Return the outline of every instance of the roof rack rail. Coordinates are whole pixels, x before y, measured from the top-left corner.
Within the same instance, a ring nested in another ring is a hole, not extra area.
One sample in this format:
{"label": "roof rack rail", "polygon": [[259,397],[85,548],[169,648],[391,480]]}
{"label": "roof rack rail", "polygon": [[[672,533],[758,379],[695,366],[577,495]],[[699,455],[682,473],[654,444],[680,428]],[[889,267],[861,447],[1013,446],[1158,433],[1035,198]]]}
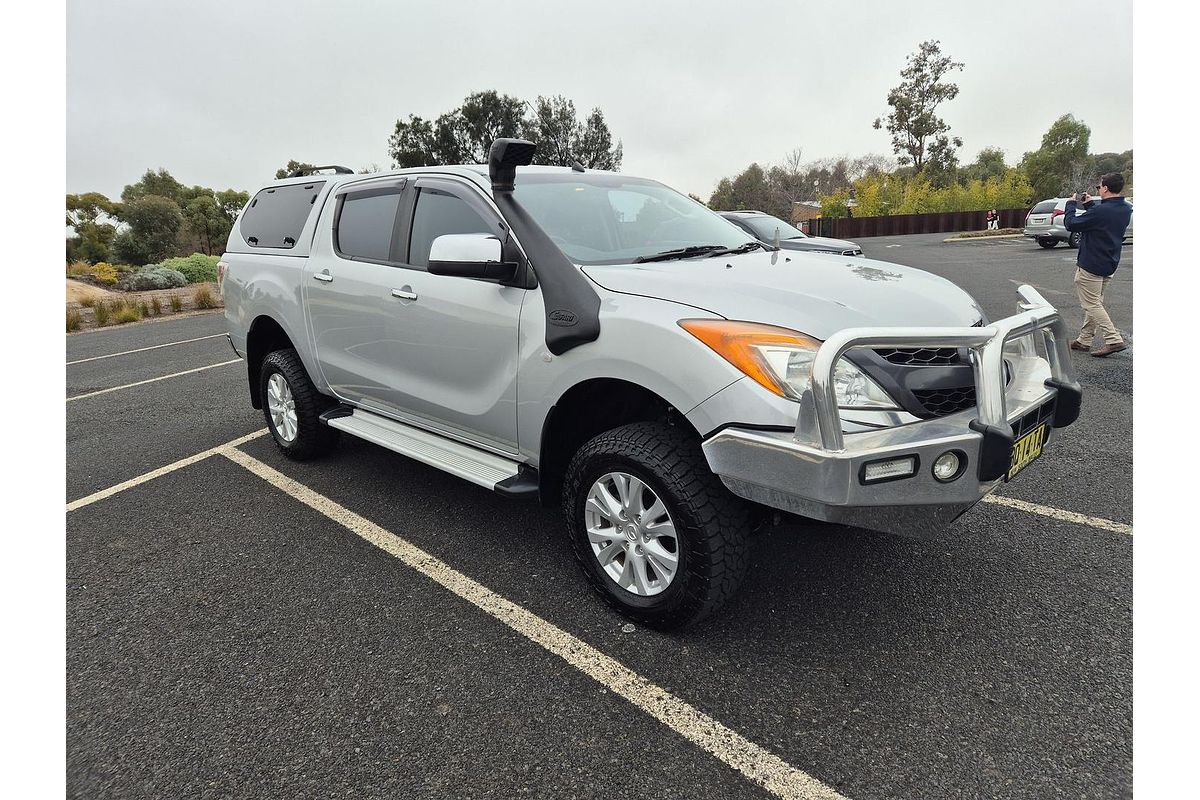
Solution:
{"label": "roof rack rail", "polygon": [[354,174],[350,168],[338,165],[326,165],[322,166],[300,167],[288,173],[286,177],[291,178],[304,176],[322,170],[332,170],[337,174]]}

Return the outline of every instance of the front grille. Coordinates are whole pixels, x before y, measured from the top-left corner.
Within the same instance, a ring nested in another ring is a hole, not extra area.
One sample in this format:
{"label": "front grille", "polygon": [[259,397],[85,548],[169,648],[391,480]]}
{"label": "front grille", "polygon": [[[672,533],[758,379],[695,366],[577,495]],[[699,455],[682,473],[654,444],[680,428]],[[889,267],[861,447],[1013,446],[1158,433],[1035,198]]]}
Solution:
{"label": "front grille", "polygon": [[909,366],[949,366],[961,363],[958,348],[893,348],[874,350],[878,355],[893,364]]}
{"label": "front grille", "polygon": [[976,391],[974,386],[967,387],[925,390],[914,390],[913,394],[927,411],[934,416],[944,416],[971,408],[976,405]]}

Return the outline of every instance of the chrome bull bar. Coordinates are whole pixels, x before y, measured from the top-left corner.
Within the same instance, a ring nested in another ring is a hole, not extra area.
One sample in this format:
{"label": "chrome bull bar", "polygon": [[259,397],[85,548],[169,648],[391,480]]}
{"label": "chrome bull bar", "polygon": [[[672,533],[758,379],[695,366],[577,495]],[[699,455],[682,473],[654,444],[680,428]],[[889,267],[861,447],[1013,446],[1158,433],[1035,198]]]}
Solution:
{"label": "chrome bull bar", "polygon": [[833,453],[845,452],[845,443],[834,381],[835,366],[846,352],[857,347],[953,347],[970,349],[976,389],[977,423],[971,425],[989,440],[989,436],[1007,438],[1011,448],[1012,435],[1007,415],[1004,350],[1007,342],[1041,331],[1041,336],[1031,336],[1034,351],[1049,363],[1052,377],[1045,383],[1070,397],[1055,421],[1055,428],[1072,423],[1078,414],[1079,392],[1069,354],[1069,335],[1059,313],[1029,284],[1017,288],[1019,313],[984,327],[961,328],[907,327],[865,327],[842,330],[825,340],[812,363],[810,387],[802,394],[794,437],[795,443]]}

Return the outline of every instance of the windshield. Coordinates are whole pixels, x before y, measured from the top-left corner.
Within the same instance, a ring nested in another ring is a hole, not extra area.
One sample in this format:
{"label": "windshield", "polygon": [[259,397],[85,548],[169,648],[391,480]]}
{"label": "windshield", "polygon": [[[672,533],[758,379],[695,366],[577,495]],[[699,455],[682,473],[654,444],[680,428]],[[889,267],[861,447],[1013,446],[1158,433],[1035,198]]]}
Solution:
{"label": "windshield", "polygon": [[770,216],[754,216],[752,217],[741,217],[742,221],[751,227],[757,236],[761,239],[768,242],[774,241],[775,232],[778,228],[780,240],[800,238],[806,238],[806,234],[794,226],[778,218]]}
{"label": "windshield", "polygon": [[[752,241],[748,234],[706,207],[654,181],[618,175],[569,173],[556,175],[519,175],[514,192],[515,197],[534,219],[571,260],[580,265],[632,263],[637,259],[672,251],[710,246],[712,251],[742,246]],[[697,251],[678,255],[682,258],[700,255]]]}

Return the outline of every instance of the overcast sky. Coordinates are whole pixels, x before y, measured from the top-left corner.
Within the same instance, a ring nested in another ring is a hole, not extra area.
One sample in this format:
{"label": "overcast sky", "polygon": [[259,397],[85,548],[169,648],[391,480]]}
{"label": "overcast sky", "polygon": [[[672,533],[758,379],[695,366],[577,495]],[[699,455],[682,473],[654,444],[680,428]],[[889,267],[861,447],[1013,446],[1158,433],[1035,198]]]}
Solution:
{"label": "overcast sky", "polygon": [[471,91],[490,89],[532,100],[539,95],[566,95],[581,113],[599,105],[625,152],[622,171],[654,178],[707,199],[717,181],[750,163],[775,164],[796,147],[806,158],[891,152],[889,135],[870,124],[888,111],[885,99],[908,55],[924,39],[936,39],[965,69],[952,75],[962,92],[938,111],[964,141],[963,164],[985,146],[1002,147],[1010,164],[1039,145],[1042,134],[1059,115],[1070,112],[1090,126],[1093,153],[1132,148],[1132,13],[1130,0],[1009,0],[1002,3],[859,0],[853,2],[607,1],[369,2],[110,0],[98,2],[67,1],[67,192],[99,191],[113,197],[148,168],[164,167],[185,184],[254,190],[290,158],[316,163],[390,167],[386,144],[396,119],[412,113],[428,118],[452,109]]}

